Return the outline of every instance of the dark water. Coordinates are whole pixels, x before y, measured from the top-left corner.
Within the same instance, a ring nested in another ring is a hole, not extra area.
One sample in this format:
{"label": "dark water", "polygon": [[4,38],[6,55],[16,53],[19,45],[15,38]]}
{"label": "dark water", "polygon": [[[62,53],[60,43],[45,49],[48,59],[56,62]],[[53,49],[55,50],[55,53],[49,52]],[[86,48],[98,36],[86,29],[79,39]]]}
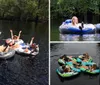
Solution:
{"label": "dark water", "polygon": [[51,44],[51,73],[50,71],[51,75],[51,85],[100,85],[99,79],[100,81],[100,75],[99,75],[92,76],[85,74],[82,73],[74,78],[70,79],[64,79],[58,76],[56,72],[56,70],[59,66],[58,61],[57,61],[61,55],[65,54],[70,55],[75,55],[73,56],[77,55],[82,54],[86,52],[88,52],[91,57],[92,55],[92,57],[94,61],[95,62],[96,62],[99,67],[100,65],[100,44],[90,43],[92,44],[88,43],[70,43],[65,44]]}
{"label": "dark water", "polygon": [[59,29],[60,24],[61,25],[63,21],[66,21],[63,19],[60,19],[56,20],[51,20],[51,40],[54,41],[99,41],[100,40],[100,36],[99,32],[95,31],[95,34],[86,34],[82,35],[72,34],[60,34]]}
{"label": "dark water", "polygon": [[48,85],[48,24],[46,23],[40,23],[36,26],[34,22],[26,22],[28,23],[24,22],[14,21],[15,22],[11,21],[0,21],[0,30],[2,33],[0,36],[0,42],[2,45],[2,39],[5,39],[11,36],[10,35],[9,29],[12,29],[14,32],[14,34],[18,34],[19,30],[22,30],[22,34],[21,37],[25,42],[29,42],[32,36],[34,36],[35,37],[34,42],[38,43],[40,48],[40,53],[34,58],[30,58],[23,56],[22,56],[15,54],[16,55],[12,58],[6,61],[2,60],[0,60],[0,85]]}

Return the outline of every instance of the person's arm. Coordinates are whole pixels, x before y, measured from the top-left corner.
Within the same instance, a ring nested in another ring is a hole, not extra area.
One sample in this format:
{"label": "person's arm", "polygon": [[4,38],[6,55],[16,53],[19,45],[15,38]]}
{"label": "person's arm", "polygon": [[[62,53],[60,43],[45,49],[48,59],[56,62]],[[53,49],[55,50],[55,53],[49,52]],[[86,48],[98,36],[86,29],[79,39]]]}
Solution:
{"label": "person's arm", "polygon": [[11,39],[13,39],[13,32],[14,31],[10,30],[11,34]]}
{"label": "person's arm", "polygon": [[33,36],[30,42],[30,45],[32,45],[34,38]]}
{"label": "person's arm", "polygon": [[21,33],[23,31],[19,31],[18,38],[19,39],[20,39]]}

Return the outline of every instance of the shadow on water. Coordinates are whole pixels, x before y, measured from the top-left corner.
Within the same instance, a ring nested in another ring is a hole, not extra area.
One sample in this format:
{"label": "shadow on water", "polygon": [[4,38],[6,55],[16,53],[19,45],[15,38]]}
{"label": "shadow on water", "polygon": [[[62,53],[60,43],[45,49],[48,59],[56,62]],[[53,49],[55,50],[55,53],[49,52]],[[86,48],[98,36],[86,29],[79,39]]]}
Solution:
{"label": "shadow on water", "polygon": [[85,73],[84,71],[83,75],[86,76],[87,76],[92,79],[93,78],[95,78],[99,76],[99,73],[95,74],[93,74]]}
{"label": "shadow on water", "polygon": [[22,53],[17,53],[16,51],[16,54],[23,56],[21,57],[26,57],[32,59],[30,58],[34,58],[38,56],[36,54],[35,56],[31,55]]}

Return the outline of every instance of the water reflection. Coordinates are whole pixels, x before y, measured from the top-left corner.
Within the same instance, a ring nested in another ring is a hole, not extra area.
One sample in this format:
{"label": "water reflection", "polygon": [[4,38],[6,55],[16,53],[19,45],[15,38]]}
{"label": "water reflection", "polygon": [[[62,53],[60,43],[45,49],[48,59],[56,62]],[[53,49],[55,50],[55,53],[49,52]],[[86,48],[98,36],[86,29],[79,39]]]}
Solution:
{"label": "water reflection", "polygon": [[99,41],[100,39],[100,34],[86,34],[82,35],[72,34],[59,34],[59,39],[62,41]]}

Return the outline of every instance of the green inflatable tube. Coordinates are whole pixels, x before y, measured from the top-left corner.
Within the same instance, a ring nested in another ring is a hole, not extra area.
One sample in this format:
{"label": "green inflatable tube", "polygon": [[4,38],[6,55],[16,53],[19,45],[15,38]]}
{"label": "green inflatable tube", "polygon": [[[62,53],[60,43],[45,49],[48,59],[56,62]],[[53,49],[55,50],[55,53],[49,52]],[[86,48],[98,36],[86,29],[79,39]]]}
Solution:
{"label": "green inflatable tube", "polygon": [[100,69],[95,69],[97,70],[90,71],[90,69],[89,69],[85,71],[87,72],[85,73],[94,74],[99,74],[100,73]]}
{"label": "green inflatable tube", "polygon": [[61,72],[60,69],[57,69],[56,71],[58,75],[64,78],[69,77],[75,76],[76,75],[80,73],[78,72],[73,72],[75,71],[67,72]]}

